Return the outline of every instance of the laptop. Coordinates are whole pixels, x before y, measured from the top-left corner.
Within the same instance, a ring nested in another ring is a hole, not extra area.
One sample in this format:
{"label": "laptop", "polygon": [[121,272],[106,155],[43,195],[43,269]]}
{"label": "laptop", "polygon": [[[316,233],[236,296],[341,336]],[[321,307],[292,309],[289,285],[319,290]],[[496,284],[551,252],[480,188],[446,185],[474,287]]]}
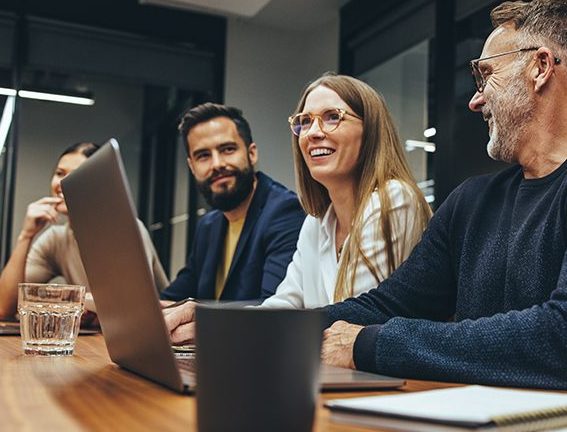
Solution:
{"label": "laptop", "polygon": [[[62,181],[62,187],[70,218],[94,299],[106,344],[111,360],[123,368],[178,392],[193,392],[196,386],[194,353],[190,350],[177,357],[172,348],[152,276],[144,250],[141,235],[138,228],[134,203],[129,188],[117,141],[111,138],[105,145]],[[323,366],[321,376],[322,389],[327,390],[396,388],[405,385],[405,380],[334,367]]]}

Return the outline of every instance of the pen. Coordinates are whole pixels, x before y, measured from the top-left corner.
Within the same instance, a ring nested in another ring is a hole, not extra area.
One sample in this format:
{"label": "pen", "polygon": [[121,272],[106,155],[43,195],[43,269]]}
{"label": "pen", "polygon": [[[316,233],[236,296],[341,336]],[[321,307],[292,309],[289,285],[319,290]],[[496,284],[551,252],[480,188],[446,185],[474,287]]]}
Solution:
{"label": "pen", "polygon": [[197,299],[191,297],[175,302],[163,308],[164,309],[176,307],[191,301],[194,302],[198,302]]}

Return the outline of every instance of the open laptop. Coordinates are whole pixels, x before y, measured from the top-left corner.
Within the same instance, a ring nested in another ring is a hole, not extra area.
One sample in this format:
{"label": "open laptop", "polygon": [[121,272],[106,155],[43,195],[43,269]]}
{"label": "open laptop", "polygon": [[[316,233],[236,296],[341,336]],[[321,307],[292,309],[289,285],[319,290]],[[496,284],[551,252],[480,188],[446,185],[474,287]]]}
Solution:
{"label": "open laptop", "polygon": [[[194,361],[184,361],[180,364],[172,349],[160,305],[136,220],[136,214],[116,139],[112,139],[62,181],[62,187],[69,212],[69,216],[96,305],[100,323],[110,357],[115,363],[124,368],[179,392],[191,392],[195,390]],[[323,366],[321,377],[321,385],[324,390],[395,388],[405,385],[405,380],[345,369]]]}

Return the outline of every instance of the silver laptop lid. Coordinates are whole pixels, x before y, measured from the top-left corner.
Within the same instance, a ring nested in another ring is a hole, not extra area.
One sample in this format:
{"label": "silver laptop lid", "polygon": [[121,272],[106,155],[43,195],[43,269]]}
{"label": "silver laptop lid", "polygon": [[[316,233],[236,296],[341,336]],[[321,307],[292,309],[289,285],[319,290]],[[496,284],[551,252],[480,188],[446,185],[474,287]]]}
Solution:
{"label": "silver laptop lid", "polygon": [[93,295],[106,344],[111,358],[118,365],[177,391],[183,391],[184,387],[172,351],[167,331],[136,219],[136,213],[116,140],[112,139],[62,181],[62,188],[69,211],[69,219],[78,244],[81,256]]}

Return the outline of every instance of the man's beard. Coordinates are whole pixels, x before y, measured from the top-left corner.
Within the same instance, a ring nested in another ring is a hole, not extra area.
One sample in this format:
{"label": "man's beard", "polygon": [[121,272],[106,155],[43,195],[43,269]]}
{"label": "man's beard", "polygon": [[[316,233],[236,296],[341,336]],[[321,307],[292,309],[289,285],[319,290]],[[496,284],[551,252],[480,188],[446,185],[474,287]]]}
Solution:
{"label": "man's beard", "polygon": [[487,145],[487,152],[492,159],[499,160],[509,163],[515,162],[517,155],[517,149],[521,139],[525,136],[529,121],[533,118],[534,109],[533,100],[528,91],[527,84],[519,71],[512,76],[507,87],[499,94],[493,97],[493,101],[490,105],[486,104],[483,109],[483,116],[489,113],[492,117],[492,126],[490,134],[490,139]]}
{"label": "man's beard", "polygon": [[[231,170],[223,169],[214,171],[212,175],[207,179],[201,182],[197,181],[197,185],[205,200],[212,208],[225,212],[233,210],[239,206],[247,198],[253,190],[254,180],[254,170],[250,163],[247,167],[241,170],[237,169]],[[211,184],[218,176],[234,175],[235,179],[234,186],[231,188],[227,185],[222,192],[213,192],[211,188]]]}

